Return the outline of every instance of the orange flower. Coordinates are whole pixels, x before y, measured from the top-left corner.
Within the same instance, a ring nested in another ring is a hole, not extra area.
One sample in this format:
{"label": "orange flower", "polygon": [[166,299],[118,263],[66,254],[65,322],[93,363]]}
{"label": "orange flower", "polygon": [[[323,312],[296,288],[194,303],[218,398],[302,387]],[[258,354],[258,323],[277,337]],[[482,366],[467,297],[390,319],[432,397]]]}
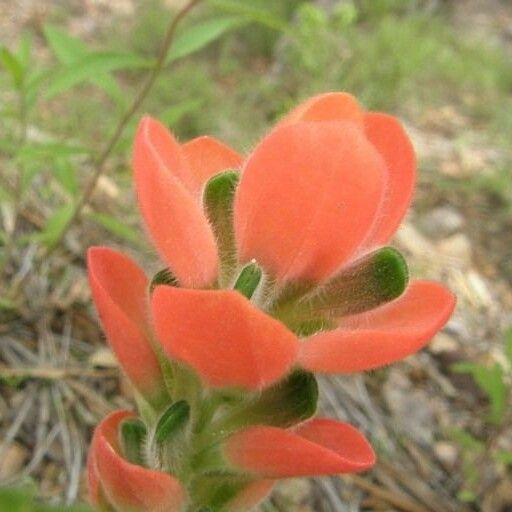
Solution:
{"label": "orange flower", "polygon": [[[88,255],[89,278],[95,302],[110,344],[143,403],[142,439],[119,427],[133,415],[117,411],[97,427],[89,460],[89,484],[92,501],[105,509],[144,511],[181,510],[186,506],[220,506],[229,511],[248,510],[269,492],[276,478],[362,471],[372,466],[376,457],[367,440],[352,426],[329,419],[313,419],[318,391],[313,373],[347,373],[379,367],[403,358],[421,348],[446,323],[453,310],[456,298],[438,282],[410,281],[406,264],[397,250],[384,246],[393,236],[411,201],[416,177],[413,147],[399,121],[385,114],[364,112],[352,95],[329,92],[312,98],[287,114],[246,159],[213,137],[200,137],[182,145],[158,122],[146,116],[139,126],[134,145],[134,178],[138,201],[147,230],[168,269],[150,281],[130,258],[107,248],[91,248]],[[129,461],[129,453],[141,455]]]}

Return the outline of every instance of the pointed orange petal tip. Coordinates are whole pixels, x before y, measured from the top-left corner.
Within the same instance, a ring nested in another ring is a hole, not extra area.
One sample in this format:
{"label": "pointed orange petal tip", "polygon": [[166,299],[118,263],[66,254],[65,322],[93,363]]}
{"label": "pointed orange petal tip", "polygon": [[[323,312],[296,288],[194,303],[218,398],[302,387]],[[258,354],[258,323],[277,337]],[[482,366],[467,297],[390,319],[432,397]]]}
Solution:
{"label": "pointed orange petal tip", "polygon": [[87,259],[88,275],[93,298],[108,340],[124,371],[136,389],[152,403],[159,403],[166,395],[164,382],[159,363],[150,345],[148,338],[148,305],[147,301],[148,281],[143,271],[129,258],[121,253],[105,247],[93,247],[88,250]]}
{"label": "pointed orange petal tip", "polygon": [[362,434],[349,424],[327,419],[314,419],[302,425],[293,431],[264,426],[251,427],[235,434],[226,442],[225,454],[229,462],[238,469],[267,478],[283,478],[303,476],[315,476],[359,472],[369,469],[375,462],[375,455],[371,446]]}
{"label": "pointed orange petal tip", "polygon": [[376,368],[402,359],[422,348],[446,323],[454,310],[456,299],[452,293],[440,284],[428,281],[413,281],[402,296],[394,301],[369,312],[343,318],[341,328],[311,336],[301,344],[299,362],[306,369],[317,372],[330,373],[348,373]]}
{"label": "pointed orange petal tip", "polygon": [[169,474],[135,465],[128,462],[122,457],[118,435],[120,423],[127,418],[133,417],[134,414],[128,411],[116,411],[105,418],[96,429],[93,438],[90,459],[92,460],[106,497],[115,510],[141,512],[153,511],[158,512],[182,512],[186,499],[186,494],[180,482]]}
{"label": "pointed orange petal tip", "polygon": [[181,146],[186,161],[190,170],[191,177],[193,178],[195,191],[199,193],[206,182],[215,175],[227,170],[235,170],[240,168],[243,162],[243,157],[225,144],[214,138],[209,136],[202,136],[191,140]]}
{"label": "pointed orange petal tip", "polygon": [[317,282],[328,278],[353,257],[373,225],[384,194],[386,169],[383,159],[354,124],[346,122],[325,122],[321,123],[297,122],[276,128],[258,145],[245,164],[235,198],[235,235],[242,262],[254,259],[280,281],[302,279]]}
{"label": "pointed orange petal tip", "polygon": [[293,123],[300,121],[339,121],[352,122],[361,127],[363,126],[364,112],[355,97],[350,94],[343,92],[329,92],[316,95],[301,103],[285,116],[278,124],[278,126]]}
{"label": "pointed orange petal tip", "polygon": [[135,138],[133,160],[135,184],[139,207],[149,233],[162,257],[184,287],[206,287],[215,281],[218,271],[218,256],[214,235],[195,193],[195,180],[190,171],[181,147],[163,125],[146,116],[141,122]]}
{"label": "pointed orange petal tip", "polygon": [[197,371],[207,385],[214,387],[232,386],[247,389],[260,389],[272,383],[288,372],[295,360],[298,349],[298,341],[295,335],[279,322],[263,313],[238,292],[230,290],[223,291],[191,290],[162,286],[158,286],[152,297],[152,307],[155,329],[159,340],[168,355],[189,365]]}
{"label": "pointed orange petal tip", "polygon": [[377,150],[385,161],[387,170],[387,181],[385,197],[376,222],[365,244],[369,247],[373,247],[385,244],[391,239],[403,218],[411,202],[414,191],[416,176],[416,159],[413,146],[402,125],[396,118],[386,114],[372,112],[365,115],[364,120],[365,133],[368,140]]}

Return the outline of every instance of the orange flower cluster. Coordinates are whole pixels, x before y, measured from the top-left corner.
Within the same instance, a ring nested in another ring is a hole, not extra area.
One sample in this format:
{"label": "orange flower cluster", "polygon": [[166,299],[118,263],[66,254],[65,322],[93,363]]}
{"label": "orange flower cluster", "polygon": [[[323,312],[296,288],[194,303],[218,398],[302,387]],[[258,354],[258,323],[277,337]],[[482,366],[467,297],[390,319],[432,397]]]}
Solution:
{"label": "orange flower cluster", "polygon": [[111,414],[96,429],[88,462],[90,498],[101,510],[138,511],[247,511],[266,496],[277,478],[362,471],[372,466],[376,458],[370,444],[355,428],[343,422],[315,417],[318,391],[313,373],[347,373],[375,368],[394,362],[420,349],[448,320],[456,303],[452,294],[439,283],[409,280],[406,263],[397,250],[385,246],[395,232],[411,201],[415,180],[415,156],[410,142],[400,123],[389,115],[365,112],[350,94],[329,92],[309,99],[285,116],[248,156],[242,156],[217,140],[206,136],[181,144],[157,121],[146,117],[140,124],[134,145],[134,178],[139,206],[149,234],[167,267],[150,280],[129,257],[101,246],[88,250],[88,266],[92,293],[109,342],[136,391],[140,417],[124,410]]}

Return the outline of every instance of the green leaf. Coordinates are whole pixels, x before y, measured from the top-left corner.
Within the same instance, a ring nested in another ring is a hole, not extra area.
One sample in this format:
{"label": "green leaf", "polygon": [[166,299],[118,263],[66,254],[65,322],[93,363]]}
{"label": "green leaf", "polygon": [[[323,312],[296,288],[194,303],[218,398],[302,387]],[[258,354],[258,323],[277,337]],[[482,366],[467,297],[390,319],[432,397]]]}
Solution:
{"label": "green leaf", "polygon": [[111,215],[100,213],[89,213],[88,218],[97,224],[101,226],[120,238],[134,244],[138,243],[140,240],[140,235],[136,230]]}
{"label": "green leaf", "polygon": [[317,409],[318,393],[318,385],[315,377],[312,373],[301,370],[296,370],[283,380],[264,390],[252,400],[236,408],[233,413],[227,415],[219,421],[217,425],[213,424],[212,429],[226,431],[232,431],[252,425],[260,424],[287,428],[306,420],[314,415]]}
{"label": "green leaf", "polygon": [[52,75],[51,82],[45,93],[46,99],[50,99],[63,92],[67,91],[73,87],[88,81],[95,75],[122,70],[149,68],[154,64],[152,61],[134,54],[107,52],[99,52],[89,54],[63,67]]}
{"label": "green leaf", "polygon": [[275,30],[291,33],[291,31],[286,21],[281,18],[271,14],[268,9],[260,8],[252,6],[249,2],[232,0],[210,0],[210,4],[232,14],[238,15],[251,22],[255,22],[262,25]]}
{"label": "green leaf", "polygon": [[484,443],[480,441],[470,434],[470,433],[460,429],[455,429],[450,430],[450,437],[459,444],[461,448],[465,451],[470,452],[474,452],[478,453],[482,451],[485,447]]}
{"label": "green leaf", "polygon": [[273,314],[298,334],[304,335],[311,334],[311,329],[317,327],[326,327],[332,320],[342,316],[365,312],[384,304],[400,296],[407,286],[409,278],[408,268],[404,258],[397,250],[390,247],[384,247],[373,252],[356,261],[349,267],[344,269],[328,281],[319,289],[315,287],[311,290],[306,283],[292,287],[280,297],[274,306]]}
{"label": "green leaf", "polygon": [[157,443],[162,444],[184,427],[190,416],[190,407],[187,401],[181,400],[174,403],[170,406],[167,409],[161,416],[155,428],[155,439]]}
{"label": "green leaf", "polygon": [[453,371],[460,373],[469,373],[474,379],[483,392],[487,394],[490,402],[490,408],[489,421],[497,425],[501,424],[505,414],[506,408],[507,388],[504,379],[502,366],[497,363],[490,367],[487,367],[479,364],[466,362],[468,363],[458,363],[452,366]]}
{"label": "green leaf", "polygon": [[94,512],[91,508],[85,505],[58,505],[54,506],[41,504],[36,501],[36,491],[33,485],[24,485],[22,486],[7,488],[0,488],[0,510],[5,510],[11,512]]}
{"label": "green leaf", "polygon": [[512,466],[512,451],[500,450],[495,453],[493,457],[495,461],[501,464],[508,466]]}
{"label": "green leaf", "polygon": [[43,31],[46,39],[57,59],[63,64],[70,64],[84,57],[88,52],[87,47],[78,39],[59,29],[53,25],[48,24],[43,27]]}
{"label": "green leaf", "polygon": [[130,462],[134,464],[142,465],[143,463],[142,451],[144,442],[147,434],[147,430],[145,424],[139,419],[130,418],[123,421],[120,426],[120,434],[124,457]]}
{"label": "green leaf", "polygon": [[151,294],[157,286],[162,285],[166,285],[175,287],[179,287],[179,282],[172,272],[167,268],[165,268],[156,273],[152,279],[149,288]]}
{"label": "green leaf", "polygon": [[[59,62],[64,65],[69,66],[84,58],[92,53],[82,41],[74,37],[52,25],[48,24],[43,28],[46,39]],[[107,73],[103,74],[95,74],[89,77],[88,81],[104,91],[109,96],[119,104],[124,105],[126,100],[122,90],[115,79]]]}
{"label": "green leaf", "polygon": [[31,64],[32,48],[33,46],[31,33],[27,31],[22,33],[18,47],[17,56],[20,63],[24,70],[28,70]]}
{"label": "green leaf", "polygon": [[251,299],[262,278],[262,271],[260,267],[254,263],[251,263],[243,268],[238,277],[234,285],[234,289],[238,291],[247,298]]}
{"label": "green leaf", "polygon": [[505,342],[504,340],[505,348],[505,354],[511,366],[512,364],[512,328],[510,328],[505,331]]}
{"label": "green leaf", "polygon": [[184,101],[177,105],[168,108],[161,113],[158,114],[158,117],[161,122],[167,126],[172,126],[176,124],[181,118],[188,114],[193,113],[199,111],[204,104],[204,100],[200,99],[190,99],[192,100]]}
{"label": "green leaf", "polygon": [[221,275],[220,280],[222,286],[231,280],[231,272],[235,269],[237,262],[233,228],[233,204],[234,196],[239,179],[239,174],[235,171],[226,171],[211,178],[207,183],[204,189],[203,198],[204,207],[217,239],[221,263]]}
{"label": "green leaf", "polygon": [[21,89],[24,79],[24,71],[22,63],[18,59],[8,48],[4,46],[0,48],[0,62],[8,73],[9,73],[13,81],[16,88]]}
{"label": "green leaf", "polygon": [[47,142],[43,143],[30,143],[23,146],[16,154],[16,159],[19,161],[29,161],[34,160],[38,161],[43,160],[54,160],[58,158],[67,157],[86,154],[89,150],[87,148],[80,146],[57,142]]}
{"label": "green leaf", "polygon": [[64,190],[72,196],[74,197],[78,196],[79,188],[78,182],[76,176],[75,167],[69,160],[65,159],[59,159],[52,167],[53,173],[58,183],[62,186]]}
{"label": "green leaf", "polygon": [[406,262],[402,255],[395,248],[385,247],[366,256],[359,260],[326,283],[318,294],[308,297],[309,308],[323,312],[329,312],[337,316],[359,313],[373,309],[398,297],[404,292],[409,280],[409,274]]}
{"label": "green leaf", "polygon": [[52,247],[60,237],[63,231],[66,227],[74,212],[74,204],[69,203],[60,207],[49,217],[43,230],[36,234],[36,238],[46,244],[47,246]]}
{"label": "green leaf", "polygon": [[227,17],[209,20],[194,25],[185,30],[177,36],[167,56],[167,63],[171,62],[189,55],[202,49],[219,38],[230,30],[240,27],[245,21],[239,17]]}

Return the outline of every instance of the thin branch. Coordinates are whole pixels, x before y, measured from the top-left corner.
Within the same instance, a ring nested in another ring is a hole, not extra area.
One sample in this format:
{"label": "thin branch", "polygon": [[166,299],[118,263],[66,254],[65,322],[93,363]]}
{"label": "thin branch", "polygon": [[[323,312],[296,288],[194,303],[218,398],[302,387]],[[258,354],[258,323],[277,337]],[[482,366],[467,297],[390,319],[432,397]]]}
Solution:
{"label": "thin branch", "polygon": [[44,252],[42,258],[48,256],[61,242],[71,227],[81,214],[84,208],[89,202],[99,180],[105,169],[105,164],[120,139],[133,115],[137,112],[145,100],[156,81],[165,64],[169,52],[172,46],[178,25],[189,12],[203,0],[190,0],[183,8],[178,11],[171,21],[165,36],[159,56],[153,68],[144,85],[138,93],[130,107],[121,118],[114,133],[97,159],[94,163],[94,173],[86,187],[82,195],[74,207],[73,213],[53,245]]}

